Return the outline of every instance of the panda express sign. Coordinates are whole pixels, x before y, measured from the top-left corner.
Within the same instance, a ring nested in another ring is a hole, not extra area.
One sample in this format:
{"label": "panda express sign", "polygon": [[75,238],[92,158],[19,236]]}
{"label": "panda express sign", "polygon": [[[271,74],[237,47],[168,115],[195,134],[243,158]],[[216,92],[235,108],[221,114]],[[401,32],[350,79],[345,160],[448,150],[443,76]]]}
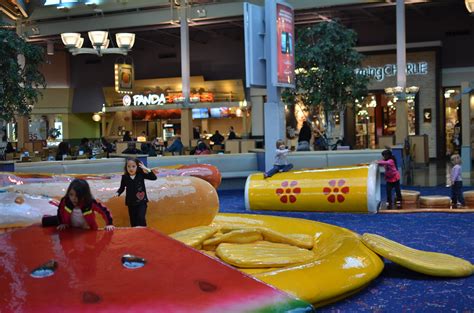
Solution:
{"label": "panda express sign", "polygon": [[[144,94],[126,95],[122,98],[122,102],[124,106],[138,106],[159,105],[163,105],[167,103],[180,103],[184,102],[184,97],[179,93],[165,96],[162,92],[161,94]],[[214,95],[209,92],[205,92],[198,94],[191,94],[190,98],[190,102],[214,102]]]}

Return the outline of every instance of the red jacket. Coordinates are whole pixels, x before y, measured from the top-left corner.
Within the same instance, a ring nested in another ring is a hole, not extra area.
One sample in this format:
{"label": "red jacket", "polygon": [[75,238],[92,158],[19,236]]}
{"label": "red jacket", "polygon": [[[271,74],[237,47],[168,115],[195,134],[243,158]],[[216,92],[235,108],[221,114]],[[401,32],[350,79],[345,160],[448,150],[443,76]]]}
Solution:
{"label": "red jacket", "polygon": [[[88,208],[81,207],[82,213],[87,223],[92,230],[97,230],[98,226],[95,219],[95,211],[102,215],[102,217],[106,223],[106,225],[113,225],[113,221],[112,216],[110,212],[106,207],[99,203],[95,200],[93,200],[92,205]],[[58,217],[61,224],[71,225],[71,215],[73,208],[67,207],[66,203],[66,199],[67,198],[63,197],[60,202],[58,208]]]}

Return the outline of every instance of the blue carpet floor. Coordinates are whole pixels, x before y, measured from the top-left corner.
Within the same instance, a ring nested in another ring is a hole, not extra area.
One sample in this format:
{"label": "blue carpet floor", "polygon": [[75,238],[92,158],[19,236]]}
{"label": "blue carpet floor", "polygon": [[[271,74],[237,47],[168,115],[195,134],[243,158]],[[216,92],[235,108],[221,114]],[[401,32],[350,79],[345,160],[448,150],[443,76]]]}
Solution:
{"label": "blue carpet floor", "polygon": [[[319,309],[318,312],[463,312],[474,312],[474,276],[458,279],[439,279],[412,272],[401,267],[387,260],[381,275],[362,291],[351,297]],[[417,249],[447,253],[466,259],[474,264],[474,213],[424,213],[402,214],[366,214],[283,212],[271,211],[252,211],[251,213],[303,218],[335,225],[347,228],[359,233],[369,232],[381,235]],[[248,213],[244,207],[244,196],[243,191],[219,191],[220,203],[220,213]],[[425,195],[432,194],[449,195],[449,188],[441,187],[428,187],[424,188],[408,188],[420,191]]]}

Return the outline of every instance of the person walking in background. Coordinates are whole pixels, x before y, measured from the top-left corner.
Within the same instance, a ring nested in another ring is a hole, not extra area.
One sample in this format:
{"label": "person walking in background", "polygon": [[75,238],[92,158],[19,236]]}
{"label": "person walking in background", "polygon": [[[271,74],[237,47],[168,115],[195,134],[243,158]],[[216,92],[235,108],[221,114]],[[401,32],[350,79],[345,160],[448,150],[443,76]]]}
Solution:
{"label": "person walking in background", "polygon": [[307,121],[304,121],[299,133],[298,138],[297,152],[298,151],[310,151],[310,143],[312,135],[311,127]]}
{"label": "person walking in background", "polygon": [[461,158],[459,154],[455,154],[451,156],[451,161],[453,165],[450,175],[451,181],[451,192],[452,208],[456,208],[461,205],[464,207],[465,203],[462,191],[463,184],[462,179],[462,173]]}
{"label": "person walking in background", "polygon": [[289,151],[285,145],[285,143],[282,139],[278,139],[280,140],[277,140],[276,145],[277,150],[276,151],[275,160],[273,168],[268,171],[264,173],[264,178],[266,178],[270,177],[279,172],[286,172],[290,170],[294,166],[290,163],[288,163],[288,159],[287,158]]}
{"label": "person walking in background", "polygon": [[396,204],[399,208],[401,205],[402,198],[400,186],[400,174],[397,167],[397,163],[395,158],[390,150],[384,150],[382,153],[383,160],[376,161],[377,164],[384,166],[385,170],[386,189],[388,206],[387,205],[387,209],[392,209],[392,190],[395,189],[396,195]]}
{"label": "person walking in background", "polygon": [[152,180],[156,180],[157,178],[153,171],[145,167],[145,165],[137,159],[128,158],[125,164],[124,173],[122,176],[120,187],[117,191],[117,196],[119,196],[126,190],[126,199],[125,201],[129,211],[130,223],[132,227],[141,226],[147,226],[146,219],[146,215],[148,199],[144,179]]}

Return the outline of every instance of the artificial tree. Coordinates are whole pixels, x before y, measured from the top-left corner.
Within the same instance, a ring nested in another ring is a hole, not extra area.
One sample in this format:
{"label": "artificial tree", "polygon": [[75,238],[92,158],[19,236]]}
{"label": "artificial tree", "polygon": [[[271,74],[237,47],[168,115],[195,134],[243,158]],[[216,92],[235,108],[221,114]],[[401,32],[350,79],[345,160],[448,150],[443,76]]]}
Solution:
{"label": "artificial tree", "polygon": [[34,104],[38,99],[41,94],[40,88],[46,88],[46,83],[43,74],[39,71],[39,67],[44,61],[44,50],[39,46],[30,44],[21,37],[9,26],[4,24],[0,24],[0,119],[7,121],[12,121],[18,116],[28,116]]}
{"label": "artificial tree", "polygon": [[363,56],[355,50],[357,36],[355,32],[336,21],[329,21],[298,29],[295,52],[296,76],[296,89],[288,89],[283,92],[283,101],[288,104],[293,104],[299,101],[310,107],[322,107],[325,113],[326,131],[328,138],[333,138],[334,113],[338,112],[342,115],[348,103],[353,103],[356,99],[366,95],[369,78],[356,74],[355,69],[361,66]]}

